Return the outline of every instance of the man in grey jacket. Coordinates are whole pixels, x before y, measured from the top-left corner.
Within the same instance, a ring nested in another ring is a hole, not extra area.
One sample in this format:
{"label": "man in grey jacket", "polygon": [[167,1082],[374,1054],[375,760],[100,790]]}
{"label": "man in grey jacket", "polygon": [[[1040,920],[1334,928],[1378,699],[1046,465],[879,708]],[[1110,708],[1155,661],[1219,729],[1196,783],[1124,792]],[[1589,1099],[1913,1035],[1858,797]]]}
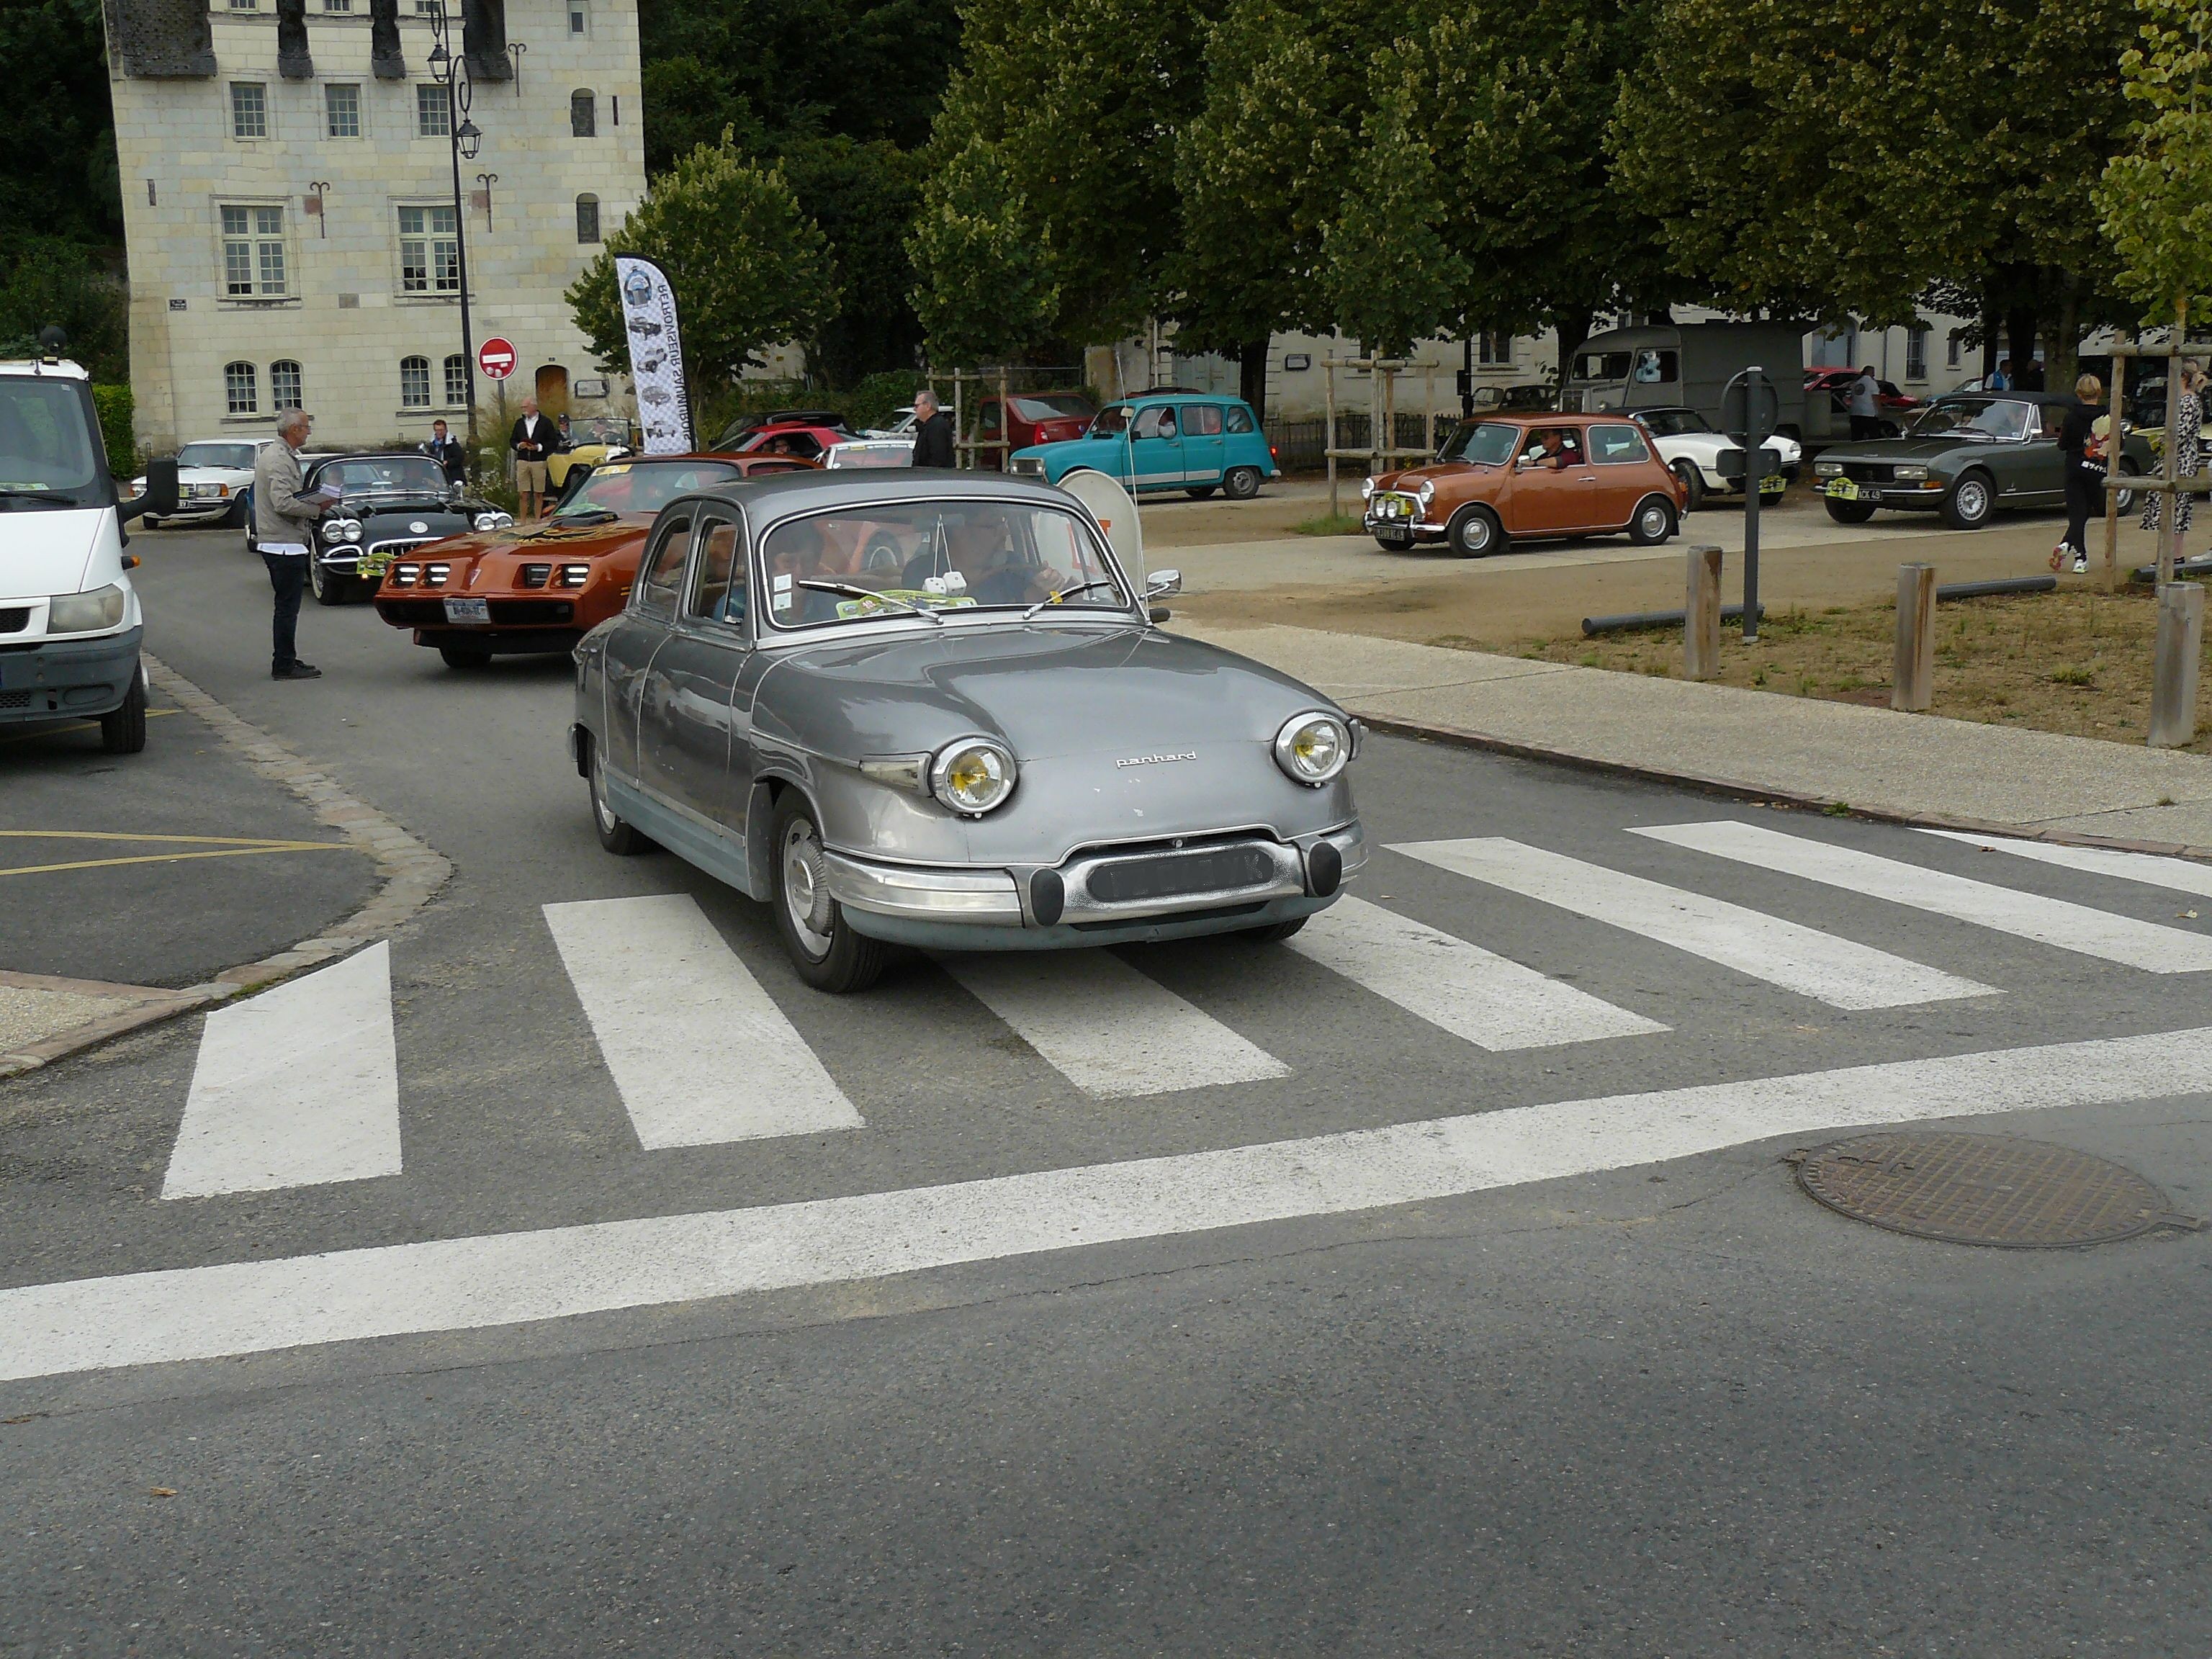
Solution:
{"label": "man in grey jacket", "polygon": [[277,412],[277,441],[262,446],[256,460],[253,489],[256,540],[270,576],[274,595],[272,629],[272,679],[310,679],[320,678],[320,671],[296,656],[296,624],[322,502],[301,494],[302,475],[298,453],[311,431],[311,417],[297,408]]}

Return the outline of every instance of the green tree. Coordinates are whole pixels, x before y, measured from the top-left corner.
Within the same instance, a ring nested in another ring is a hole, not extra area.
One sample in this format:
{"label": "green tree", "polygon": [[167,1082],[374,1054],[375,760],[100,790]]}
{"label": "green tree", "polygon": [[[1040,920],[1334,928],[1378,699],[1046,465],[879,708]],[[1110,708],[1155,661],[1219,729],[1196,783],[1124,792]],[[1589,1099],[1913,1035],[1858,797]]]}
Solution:
{"label": "green tree", "polygon": [[1038,225],[998,145],[975,138],[927,181],[908,250],[916,278],[910,301],[924,328],[933,361],[947,368],[1018,360],[1050,340],[1056,326],[1060,301],[1050,233]]}
{"label": "green tree", "polygon": [[905,246],[907,229],[918,210],[922,168],[919,152],[902,150],[888,140],[834,136],[792,141],[781,149],[781,166],[804,211],[822,227],[842,295],[838,312],[819,329],[811,363],[836,387],[851,388],[870,374],[913,369],[923,332],[908,298],[915,276]]}
{"label": "green tree", "polygon": [[787,341],[809,342],[836,311],[839,295],[822,229],[804,213],[780,168],[762,167],[742,155],[727,133],[721,144],[696,148],[655,182],[645,202],[609,237],[605,247],[565,294],[574,317],[604,371],[626,369],[629,351],[616,290],[614,255],[630,252],[652,259],[667,273],[678,299],[688,371],[702,384],[738,375],[768,346]]}
{"label": "green tree", "polygon": [[108,272],[91,248],[52,236],[21,238],[0,259],[0,356],[27,356],[34,352],[40,334],[48,325],[60,326],[68,337],[70,356],[85,365],[96,381],[121,384],[129,380],[127,296],[124,281]]}
{"label": "green tree", "polygon": [[0,8],[0,60],[17,66],[3,116],[0,114],[0,141],[10,160],[0,176],[0,254],[15,255],[30,238],[52,239],[88,247],[112,247],[121,240],[122,223],[107,66],[100,0],[10,0]]}
{"label": "green tree", "polygon": [[2212,11],[2177,0],[2137,0],[2141,40],[2121,58],[2125,94],[2141,114],[2130,131],[2131,147],[2111,161],[2095,193],[2104,229],[2118,252],[2118,286],[2140,307],[2144,321],[2164,323],[2212,298],[2212,101],[2203,83],[2212,58],[2205,46]]}
{"label": "green tree", "polygon": [[1364,144],[1337,218],[1323,228],[1322,281],[1335,325],[1383,356],[1403,356],[1414,341],[1440,332],[1453,316],[1455,298],[1468,282],[1468,263],[1449,247],[1439,228],[1446,216],[1433,157],[1413,129],[1413,96],[1396,67],[1399,51],[1379,54],[1374,63],[1372,104],[1361,133]]}

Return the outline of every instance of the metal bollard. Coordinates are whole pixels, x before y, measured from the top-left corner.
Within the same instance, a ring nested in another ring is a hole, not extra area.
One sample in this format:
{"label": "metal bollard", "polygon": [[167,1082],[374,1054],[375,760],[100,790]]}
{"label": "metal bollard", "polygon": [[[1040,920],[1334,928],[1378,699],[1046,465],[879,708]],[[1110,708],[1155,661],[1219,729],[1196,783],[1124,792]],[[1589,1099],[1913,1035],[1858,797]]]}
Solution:
{"label": "metal bollard", "polygon": [[2160,587],[2148,746],[2179,747],[2192,742],[2197,732],[2197,709],[2203,648],[2205,589],[2198,584],[2172,581]]}
{"label": "metal bollard", "polygon": [[1686,576],[1684,676],[1692,680],[1711,680],[1720,672],[1720,653],[1722,547],[1715,544],[1698,544],[1686,549]]}
{"label": "metal bollard", "polygon": [[1936,567],[1929,563],[1901,564],[1898,576],[1892,708],[1905,712],[1924,712],[1932,705],[1934,633],[1937,587]]}

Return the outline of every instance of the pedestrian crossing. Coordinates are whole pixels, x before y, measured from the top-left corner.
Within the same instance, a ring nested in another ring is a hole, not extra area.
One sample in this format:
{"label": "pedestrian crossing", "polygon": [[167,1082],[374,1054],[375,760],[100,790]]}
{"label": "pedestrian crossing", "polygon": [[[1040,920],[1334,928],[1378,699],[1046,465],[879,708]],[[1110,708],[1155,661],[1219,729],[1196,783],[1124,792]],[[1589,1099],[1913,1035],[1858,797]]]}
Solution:
{"label": "pedestrian crossing", "polygon": [[[1626,829],[1638,839],[1584,858],[1501,836],[1410,842],[1387,849],[1404,865],[1455,879],[1396,883],[1419,894],[1393,901],[1380,860],[1364,884],[1373,897],[1346,895],[1277,951],[1254,950],[1249,973],[1274,976],[1283,1000],[1323,998],[1330,1015],[1364,996],[1450,1038],[1473,1066],[1483,1054],[1661,1041],[1670,1030],[1659,1009],[1602,997],[1470,937],[1466,918],[1542,906],[1718,969],[1731,980],[1845,1012],[1869,1012],[2002,996],[2005,989],[1793,919],[1632,872],[1653,843],[1876,900],[1893,941],[1898,910],[2158,975],[2212,970],[2212,932],[2154,923],[1763,825],[1728,819]],[[786,1012],[811,993],[769,989],[687,893],[544,904],[548,939],[641,1152],[866,1131],[847,1054],[821,1052]],[[389,945],[382,944],[209,1016],[161,1195],[188,1200],[401,1175],[403,1078],[397,1059]],[[1188,1091],[1277,1084],[1298,1072],[1201,990],[1182,995],[1151,972],[1168,958],[1098,951],[941,956],[937,963],[980,1010],[1012,1035],[1011,1047],[1091,1101],[1128,1103]],[[2212,888],[2205,866],[2112,851],[1955,836],[1954,841],[2143,886],[2195,893]],[[808,1024],[875,1018],[896,982],[866,999],[807,1003]],[[1956,940],[1929,935],[1929,954],[1956,952]]]}

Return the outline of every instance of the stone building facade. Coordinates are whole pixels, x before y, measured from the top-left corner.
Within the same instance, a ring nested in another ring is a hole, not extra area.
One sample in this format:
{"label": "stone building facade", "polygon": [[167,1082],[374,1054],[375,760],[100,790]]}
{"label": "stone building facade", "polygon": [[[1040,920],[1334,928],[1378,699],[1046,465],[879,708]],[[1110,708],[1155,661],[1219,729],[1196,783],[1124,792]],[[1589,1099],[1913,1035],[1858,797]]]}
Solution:
{"label": "stone building facade", "polygon": [[[645,193],[636,0],[106,0],[107,34],[130,270],[131,368],[140,442],[156,453],[195,439],[271,431],[275,409],[299,400],[317,417],[317,447],[420,441],[440,416],[459,431],[467,395],[456,268],[465,242],[473,338],[512,341],[518,361],[504,386],[475,379],[486,434],[531,390],[550,412],[629,413],[625,383],[600,375],[562,295]],[[461,165],[462,209],[455,215],[447,94],[430,76],[434,12],[443,3],[475,81],[469,118],[483,135],[478,156]]]}

